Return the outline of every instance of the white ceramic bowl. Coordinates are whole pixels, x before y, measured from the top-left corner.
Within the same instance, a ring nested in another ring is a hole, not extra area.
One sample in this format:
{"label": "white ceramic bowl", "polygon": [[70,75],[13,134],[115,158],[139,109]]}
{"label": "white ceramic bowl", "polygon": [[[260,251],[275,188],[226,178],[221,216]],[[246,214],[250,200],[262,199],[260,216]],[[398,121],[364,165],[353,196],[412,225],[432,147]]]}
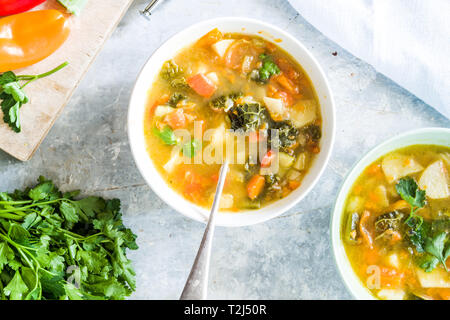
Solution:
{"label": "white ceramic bowl", "polygon": [[171,38],[157,50],[153,54],[143,68],[136,82],[130,101],[128,117],[128,129],[129,139],[133,155],[138,168],[144,178],[156,194],[175,210],[195,220],[206,222],[209,212],[187,201],[168,186],[156,169],[146,150],[146,142],[144,136],[144,114],[146,106],[148,92],[152,84],[158,75],[163,63],[176,55],[178,51],[193,43],[206,33],[216,27],[223,32],[235,32],[259,36],[272,41],[279,39],[278,45],[289,53],[304,69],[312,81],[320,103],[323,121],[323,135],[320,146],[321,151],[303,181],[301,186],[292,192],[289,196],[263,208],[256,210],[230,213],[222,212],[217,216],[217,225],[226,226],[239,226],[250,225],[265,221],[281,214],[299,202],[313,187],[321,175],[328,162],[332,149],[335,132],[335,117],[334,104],[329,85],[323,72],[317,61],[301,43],[281,29],[259,21],[246,18],[231,17],[233,18],[219,18],[198,23],[182,31]]}
{"label": "white ceramic bowl", "polygon": [[341,275],[348,289],[356,299],[375,299],[365,287],[353,270],[348,259],[341,236],[341,224],[346,198],[355,181],[366,167],[384,155],[397,149],[413,145],[423,144],[424,145],[440,145],[450,147],[450,129],[446,128],[424,128],[404,133],[394,137],[380,144],[366,154],[350,171],[340,189],[335,205],[331,223],[331,238],[333,250],[336,262]]}

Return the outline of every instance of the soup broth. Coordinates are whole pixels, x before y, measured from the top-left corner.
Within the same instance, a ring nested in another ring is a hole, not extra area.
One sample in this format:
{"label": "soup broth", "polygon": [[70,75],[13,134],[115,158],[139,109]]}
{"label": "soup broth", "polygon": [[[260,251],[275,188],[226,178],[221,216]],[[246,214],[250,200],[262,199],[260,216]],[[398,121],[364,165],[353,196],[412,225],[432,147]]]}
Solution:
{"label": "soup broth", "polygon": [[[224,157],[217,150],[224,147],[229,139],[233,139],[232,148],[236,155],[228,173],[220,205],[221,210],[235,211],[259,208],[271,202],[286,196],[293,190],[299,187],[313,160],[320,151],[321,119],[319,104],[310,81],[300,66],[285,52],[275,44],[259,37],[232,33],[223,34],[215,28],[190,46],[182,50],[172,59],[165,62],[158,77],[149,91],[148,106],[145,118],[145,134],[149,154],[158,170],[171,187],[191,202],[206,208],[211,206],[218,178],[218,173]],[[253,157],[249,150],[251,143],[267,146],[266,152]],[[240,145],[227,133],[230,128],[245,136],[245,146]],[[178,128],[186,131],[190,142],[185,141],[175,134]],[[210,154],[220,161],[204,161],[207,148],[215,150]],[[262,170],[272,166],[275,161],[279,164],[276,171]],[[271,130],[278,131],[278,137],[272,136]],[[202,161],[195,161],[202,157]]]}
{"label": "soup broth", "polygon": [[384,156],[367,167],[353,185],[346,202],[345,211],[343,217],[341,233],[347,255],[354,270],[362,282],[378,299],[450,299],[450,242],[449,238],[450,226],[450,197],[449,184],[450,148],[428,145],[417,145],[394,151]]}

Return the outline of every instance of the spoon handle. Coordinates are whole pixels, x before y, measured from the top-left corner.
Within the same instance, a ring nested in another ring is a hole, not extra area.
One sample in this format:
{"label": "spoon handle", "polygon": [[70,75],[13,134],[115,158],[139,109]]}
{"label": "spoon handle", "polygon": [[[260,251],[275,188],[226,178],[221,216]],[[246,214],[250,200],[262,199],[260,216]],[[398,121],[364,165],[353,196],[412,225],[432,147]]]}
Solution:
{"label": "spoon handle", "polygon": [[228,162],[226,159],[221,168],[217,187],[208,223],[205,231],[196,257],[190,273],[181,296],[179,300],[204,300],[207,296],[207,292],[209,269],[212,243],[215,227],[215,217],[218,210],[221,196],[228,168]]}
{"label": "spoon handle", "polygon": [[153,11],[156,7],[156,6],[162,2],[163,1],[157,0],[152,0],[146,7],[143,11],[140,11],[140,12],[144,17],[149,18],[151,15]]}

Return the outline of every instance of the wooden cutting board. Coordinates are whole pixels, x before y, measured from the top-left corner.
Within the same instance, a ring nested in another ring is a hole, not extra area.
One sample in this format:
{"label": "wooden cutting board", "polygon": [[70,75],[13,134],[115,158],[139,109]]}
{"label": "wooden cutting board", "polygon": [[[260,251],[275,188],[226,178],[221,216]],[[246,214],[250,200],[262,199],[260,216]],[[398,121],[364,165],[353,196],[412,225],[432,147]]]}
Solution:
{"label": "wooden cutting board", "polygon": [[[61,48],[48,58],[32,66],[14,71],[18,74],[39,74],[52,69],[65,61],[70,62],[69,66],[47,78],[43,78],[29,85],[25,90],[31,101],[22,106],[20,113],[22,125],[22,133],[14,133],[3,121],[3,115],[0,108],[0,148],[17,159],[25,161],[31,158],[49,131],[89,67],[129,7],[133,0],[89,0],[80,16],[70,16],[71,33],[68,39]],[[54,0],[50,0],[35,9],[58,9],[64,11],[63,7]]]}

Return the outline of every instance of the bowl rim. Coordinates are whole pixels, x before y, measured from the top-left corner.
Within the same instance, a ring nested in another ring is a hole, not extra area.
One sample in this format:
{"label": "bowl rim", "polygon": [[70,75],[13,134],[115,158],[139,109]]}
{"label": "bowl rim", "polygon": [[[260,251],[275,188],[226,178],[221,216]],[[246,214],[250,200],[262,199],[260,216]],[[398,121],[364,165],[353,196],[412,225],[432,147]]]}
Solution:
{"label": "bowl rim", "polygon": [[[288,195],[285,199],[290,197],[290,201],[284,204],[281,209],[273,205],[283,200],[283,198],[270,204],[260,209],[235,213],[220,212],[216,218],[216,225],[220,226],[235,227],[251,225],[267,221],[280,215],[290,209],[303,199],[315,186],[322,175],[329,162],[335,144],[336,124],[336,110],[332,91],[325,73],[317,60],[307,48],[298,40],[293,36],[280,28],[259,20],[243,17],[221,17],[201,21],[190,26],[172,35],[151,54],[141,69],[134,84],[132,91],[128,109],[128,138],[134,161],[141,175],[156,195],[174,210],[194,220],[205,223],[207,222],[207,214],[204,209],[190,202],[188,204],[202,214],[193,215],[187,210],[181,210],[176,201],[171,202],[161,191],[154,187],[150,179],[147,179],[147,172],[138,156],[138,151],[139,146],[132,140],[133,132],[131,124],[134,116],[132,113],[133,105],[139,103],[135,99],[140,81],[147,69],[153,58],[159,51],[164,49],[172,40],[178,36],[195,32],[195,30],[204,26],[207,31],[211,25],[216,25],[228,23],[237,23],[242,24],[242,33],[255,35],[268,39],[268,35],[254,32],[247,32],[245,26],[257,25],[266,33],[271,34],[271,32],[280,34],[301,52],[309,60],[308,65],[313,69],[317,77],[320,81],[313,82],[314,87],[321,86],[327,100],[328,108],[326,117],[328,124],[328,142],[325,148],[321,149],[322,157],[321,164],[314,164],[311,166],[319,166],[317,171],[311,180],[308,186],[304,188],[299,196],[293,197],[295,191]],[[305,67],[292,53],[286,50],[303,68]],[[262,214],[258,212],[269,207],[272,210]],[[318,97],[321,106],[322,116],[324,118],[323,112],[322,99]],[[225,220],[227,214],[234,217]],[[177,193],[176,195],[180,200],[184,198]],[[177,50],[181,49],[185,46],[179,46]],[[312,77],[309,73],[307,77]],[[159,172],[156,173],[161,176]]]}
{"label": "bowl rim", "polygon": [[[450,136],[450,128],[440,127],[424,127],[407,131],[396,135],[375,145],[362,155],[360,159],[356,161],[348,171],[343,180],[338,190],[334,204],[330,221],[330,244],[332,248],[335,266],[347,290],[355,299],[362,300],[378,300],[363,284],[351,266],[341,239],[341,223],[344,210],[345,201],[351,188],[366,167],[381,157],[389,153],[402,148],[415,145],[431,145],[446,146],[450,147],[450,144],[434,143],[430,142],[424,143],[407,143],[399,147],[388,147],[396,142],[399,142],[411,136],[430,134],[441,134]],[[376,160],[368,160],[376,155]],[[384,148],[388,148],[388,151],[381,152]],[[338,206],[342,200],[342,206]],[[350,179],[352,175],[356,176]],[[347,190],[344,189],[348,186]]]}

